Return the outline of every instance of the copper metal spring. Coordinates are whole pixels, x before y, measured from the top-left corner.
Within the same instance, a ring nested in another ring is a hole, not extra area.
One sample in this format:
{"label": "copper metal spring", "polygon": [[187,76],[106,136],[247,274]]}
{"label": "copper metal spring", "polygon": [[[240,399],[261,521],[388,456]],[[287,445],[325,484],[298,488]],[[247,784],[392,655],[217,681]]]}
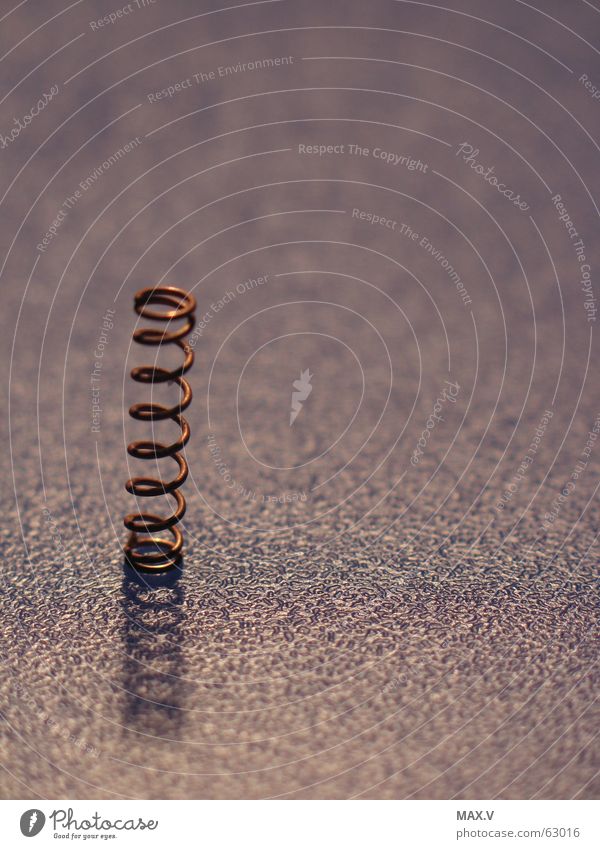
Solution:
{"label": "copper metal spring", "polygon": [[[150,422],[171,419],[181,428],[181,437],[169,446],[153,440],[142,440],[130,443],[127,448],[128,454],[134,458],[156,461],[161,458],[172,457],[178,465],[180,471],[172,481],[148,477],[132,477],[125,483],[127,492],[137,497],[153,497],[168,495],[175,500],[175,511],[167,518],[151,513],[131,513],[124,517],[124,525],[131,532],[124,548],[127,560],[136,568],[155,570],[165,569],[179,562],[183,545],[183,536],[177,525],[185,514],[186,501],[179,489],[188,476],[188,464],[181,453],[190,436],[189,424],[182,414],[192,401],[192,390],[184,376],[194,363],[194,351],[183,341],[195,325],[196,299],[189,293],[176,287],[167,286],[141,290],[134,296],[134,311],[143,318],[164,322],[185,319],[185,323],[178,329],[168,332],[168,328],[140,328],[133,333],[133,340],[139,344],[152,346],[177,345],[185,354],[184,363],[173,371],[154,364],[132,368],[131,376],[134,381],[145,384],[173,382],[178,384],[182,393],[179,402],[171,408],[154,402],[137,403],[130,407],[129,414],[133,419]],[[150,308],[156,303],[171,308],[163,311]],[[171,536],[156,536],[167,529]]]}

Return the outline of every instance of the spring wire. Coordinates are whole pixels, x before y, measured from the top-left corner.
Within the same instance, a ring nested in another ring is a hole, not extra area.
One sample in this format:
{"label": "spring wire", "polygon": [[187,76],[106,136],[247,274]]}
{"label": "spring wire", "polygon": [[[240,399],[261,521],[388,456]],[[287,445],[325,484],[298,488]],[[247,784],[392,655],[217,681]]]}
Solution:
{"label": "spring wire", "polygon": [[[183,364],[172,371],[156,364],[134,367],[130,373],[133,380],[141,384],[177,383],[182,391],[179,402],[171,407],[152,402],[136,403],[130,407],[129,414],[133,419],[150,422],[169,419],[177,423],[181,430],[180,438],[168,445],[152,440],[141,440],[130,443],[127,448],[128,454],[136,459],[155,460],[171,456],[180,467],[177,475],[171,482],[149,477],[131,477],[125,484],[126,490],[137,498],[143,498],[170,495],[175,501],[175,511],[167,518],[148,512],[129,513],[124,519],[124,525],[131,532],[123,549],[127,559],[133,567],[152,570],[165,569],[179,562],[183,545],[183,536],[177,525],[185,514],[186,501],[179,489],[188,476],[188,465],[182,452],[190,436],[189,424],[182,414],[192,401],[192,390],[184,376],[194,363],[194,352],[184,339],[194,328],[196,300],[190,293],[176,287],[166,286],[140,290],[134,297],[134,311],[142,318],[169,323],[165,328],[141,328],[134,331],[133,338],[136,343],[150,346],[177,345],[184,354]],[[170,322],[185,319],[185,323],[178,329],[170,331]],[[158,303],[171,309],[160,311],[151,308]],[[156,535],[165,530],[169,531],[171,537]]]}

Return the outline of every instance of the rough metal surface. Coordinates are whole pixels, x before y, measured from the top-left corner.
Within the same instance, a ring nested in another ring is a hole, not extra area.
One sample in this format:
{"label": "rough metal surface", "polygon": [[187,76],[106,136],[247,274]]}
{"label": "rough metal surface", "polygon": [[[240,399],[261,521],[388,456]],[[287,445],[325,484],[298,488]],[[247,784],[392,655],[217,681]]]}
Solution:
{"label": "rough metal surface", "polygon": [[[600,83],[597,43],[600,16],[591,4],[449,2],[447,12],[416,3],[269,3],[177,21],[221,8],[217,3],[160,2],[94,30],[89,24],[111,11],[103,2],[68,5],[54,1],[17,8],[0,27],[3,76],[0,132],[5,134],[55,82],[58,95],[1,151],[3,354],[10,365],[10,430],[3,453],[1,753],[3,797],[133,798],[491,798],[589,798],[597,795],[597,490],[599,469],[597,347],[574,243],[552,199],[559,192],[584,245],[597,296],[598,102],[579,77]],[[141,395],[128,382],[128,369],[148,356],[131,348],[133,291],[162,280],[195,290],[206,323],[196,341],[185,559],[181,573],[145,583],[122,566],[127,439],[145,434],[123,414]],[[100,433],[91,432],[90,378],[107,308],[116,310],[102,350]],[[521,210],[456,154],[463,141],[527,203]],[[289,56],[294,63],[195,81],[192,75],[262,58]],[[290,427],[291,386],[309,368],[313,389]],[[41,252],[36,248],[80,183],[93,176]],[[421,160],[425,171],[373,157],[375,148]],[[298,144],[346,145],[343,153],[299,154]],[[191,77],[192,84],[154,103],[147,95]],[[461,277],[471,303],[465,303],[442,261],[444,256]],[[434,409],[438,412],[420,457],[413,453]],[[352,213],[355,208],[397,222],[387,228]],[[109,157],[136,137],[141,141],[105,167]]]}

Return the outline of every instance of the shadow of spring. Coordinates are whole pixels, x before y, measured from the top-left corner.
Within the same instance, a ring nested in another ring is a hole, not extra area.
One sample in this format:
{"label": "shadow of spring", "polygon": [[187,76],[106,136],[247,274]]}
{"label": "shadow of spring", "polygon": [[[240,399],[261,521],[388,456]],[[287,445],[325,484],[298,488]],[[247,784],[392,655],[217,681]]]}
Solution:
{"label": "shadow of spring", "polygon": [[185,593],[180,581],[183,571],[183,564],[164,573],[148,574],[138,572],[126,562],[124,568],[122,601],[124,613],[124,627],[123,650],[126,658],[123,673],[123,688],[125,692],[124,726],[152,735],[169,736],[180,728],[183,717],[182,701],[184,696],[182,649],[182,624]]}

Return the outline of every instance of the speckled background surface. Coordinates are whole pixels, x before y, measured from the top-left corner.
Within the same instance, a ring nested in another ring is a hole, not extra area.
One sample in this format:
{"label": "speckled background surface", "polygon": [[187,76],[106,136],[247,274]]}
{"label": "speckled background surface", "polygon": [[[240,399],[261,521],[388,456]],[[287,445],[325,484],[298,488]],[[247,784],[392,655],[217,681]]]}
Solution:
{"label": "speckled background surface", "polygon": [[[0,130],[3,139],[54,84],[59,92],[1,151],[2,354],[7,366],[2,537],[0,791],[3,798],[594,798],[598,795],[597,618],[599,415],[596,331],[599,102],[585,80],[600,87],[600,13],[590,3],[452,1],[443,9],[411,2],[271,2],[221,10],[221,3],[159,2],[93,28],[119,4],[49,2],[2,6]],[[127,405],[144,397],[127,376],[149,353],[131,348],[133,292],[160,281],[193,289],[204,324],[195,344],[184,567],[161,579],[140,579],[122,564],[122,515],[134,506],[125,490],[127,440],[148,434],[126,418]],[[464,161],[462,142],[525,202],[522,210]],[[90,376],[102,341],[99,433],[91,432]],[[290,428],[291,385],[308,368],[313,390]],[[219,67],[290,55],[290,63],[219,76]],[[377,150],[422,161],[416,170],[381,159]],[[559,193],[578,236],[572,239],[552,199]],[[434,409],[439,413],[420,458],[413,453]],[[299,152],[299,145],[344,145],[322,156]],[[444,264],[454,267],[469,297],[465,302]],[[586,293],[580,278],[589,263],[593,289]],[[171,97],[148,97],[187,79]],[[62,209],[64,214],[47,245],[40,244]],[[360,211],[383,217],[396,225],[372,224]],[[101,341],[107,308],[115,312]]]}

